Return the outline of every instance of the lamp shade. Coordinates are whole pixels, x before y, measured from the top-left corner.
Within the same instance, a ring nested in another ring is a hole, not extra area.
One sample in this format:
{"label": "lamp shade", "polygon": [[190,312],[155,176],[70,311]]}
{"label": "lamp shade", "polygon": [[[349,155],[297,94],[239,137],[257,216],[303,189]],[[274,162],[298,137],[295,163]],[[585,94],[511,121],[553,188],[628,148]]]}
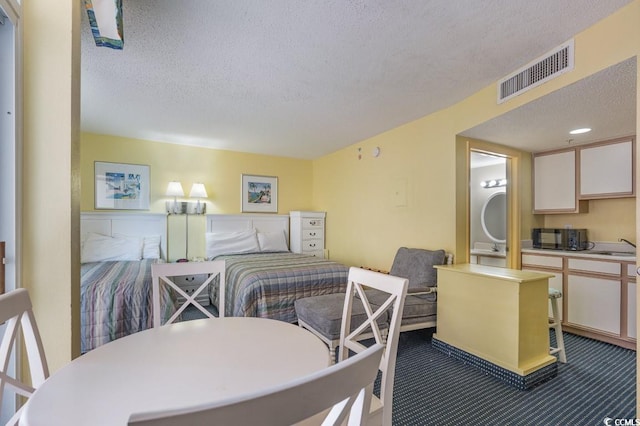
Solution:
{"label": "lamp shade", "polygon": [[184,192],[181,183],[177,181],[171,181],[173,182],[169,182],[166,193],[166,196],[174,196],[172,197],[184,196]]}
{"label": "lamp shade", "polygon": [[207,193],[204,184],[200,183],[194,183],[190,191],[189,197],[192,198],[207,198]]}

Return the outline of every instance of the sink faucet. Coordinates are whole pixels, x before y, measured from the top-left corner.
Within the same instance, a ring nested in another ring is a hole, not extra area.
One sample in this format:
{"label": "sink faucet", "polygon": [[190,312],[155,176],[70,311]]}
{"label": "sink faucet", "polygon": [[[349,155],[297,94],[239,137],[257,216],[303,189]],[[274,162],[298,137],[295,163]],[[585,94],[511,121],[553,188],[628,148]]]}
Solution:
{"label": "sink faucet", "polygon": [[635,248],[636,248],[636,245],[627,240],[623,238],[619,238],[618,242],[625,242]]}

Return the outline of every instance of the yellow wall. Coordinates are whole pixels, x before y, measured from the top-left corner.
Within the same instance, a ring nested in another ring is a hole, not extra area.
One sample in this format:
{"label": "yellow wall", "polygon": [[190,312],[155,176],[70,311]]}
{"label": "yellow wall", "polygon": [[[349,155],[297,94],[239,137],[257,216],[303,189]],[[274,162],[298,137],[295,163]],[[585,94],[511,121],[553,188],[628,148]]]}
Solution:
{"label": "yellow wall", "polygon": [[602,241],[617,242],[619,238],[625,238],[632,241],[636,241],[636,198],[621,198],[619,199],[595,200],[589,200],[589,212],[582,214],[571,214],[549,215],[544,215],[544,226],[551,228],[563,228],[567,225],[571,225],[574,228],[588,228],[588,237],[590,241]]}
{"label": "yellow wall", "polygon": [[80,2],[76,0],[29,0],[22,2],[23,12],[24,104],[23,109],[24,155],[22,161],[22,241],[21,286],[29,290],[50,367],[54,371],[79,353],[79,291],[80,287],[79,260],[79,173],[80,37],[79,33],[80,15]]}
{"label": "yellow wall", "polygon": [[[575,37],[575,66],[574,70],[500,105],[496,105],[496,88],[494,84],[453,106],[384,133],[314,161],[314,208],[327,211],[327,244],[333,258],[347,263],[388,268],[398,247],[407,246],[445,249],[456,253],[456,234],[465,234],[464,219],[466,212],[456,208],[456,165],[464,164],[456,150],[456,134],[635,55],[640,51],[640,1],[636,1]],[[401,182],[407,182],[407,204],[399,207],[393,198]],[[610,238],[610,234],[597,226],[592,237]],[[369,154],[374,146],[379,146],[382,153],[379,158],[372,158]],[[540,223],[540,218],[527,218],[526,223]],[[357,160],[358,148],[362,148],[363,160]]]}
{"label": "yellow wall", "polygon": [[[304,210],[312,207],[311,161],[280,157],[260,155],[171,144],[111,136],[83,133],[81,141],[81,172],[82,188],[81,211],[94,211],[94,161],[100,161],[150,165],[150,212],[165,213],[165,202],[172,199],[165,196],[168,182],[174,180],[181,181],[185,194],[182,200],[187,201],[192,182],[204,182],[208,194],[207,213],[239,213],[241,209],[240,185],[242,173],[278,177],[278,213],[285,214],[292,210]],[[169,217],[168,228],[169,259],[174,260],[185,256],[185,236],[186,218],[182,216]],[[189,216],[189,257],[204,257],[204,242],[205,222],[203,217]]]}

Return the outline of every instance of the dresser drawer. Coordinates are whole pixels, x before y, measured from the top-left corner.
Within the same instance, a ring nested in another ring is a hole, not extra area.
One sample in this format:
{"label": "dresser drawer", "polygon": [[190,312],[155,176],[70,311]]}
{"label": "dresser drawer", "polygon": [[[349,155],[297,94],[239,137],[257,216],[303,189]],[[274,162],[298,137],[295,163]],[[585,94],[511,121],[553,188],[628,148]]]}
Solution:
{"label": "dresser drawer", "polygon": [[316,251],[321,251],[324,249],[324,245],[323,240],[319,239],[314,239],[316,240],[304,240],[302,243],[302,250],[304,253]]}
{"label": "dresser drawer", "polygon": [[317,239],[323,241],[324,241],[324,232],[323,228],[312,228],[308,229],[303,229],[302,234],[303,241],[304,240]]}
{"label": "dresser drawer", "polygon": [[311,255],[315,257],[324,258],[324,251],[322,250],[312,250],[308,251],[303,251],[302,255],[303,254],[308,255]]}
{"label": "dresser drawer", "polygon": [[316,228],[323,229],[324,227],[324,219],[320,218],[302,218],[302,227],[303,229],[312,228]]}

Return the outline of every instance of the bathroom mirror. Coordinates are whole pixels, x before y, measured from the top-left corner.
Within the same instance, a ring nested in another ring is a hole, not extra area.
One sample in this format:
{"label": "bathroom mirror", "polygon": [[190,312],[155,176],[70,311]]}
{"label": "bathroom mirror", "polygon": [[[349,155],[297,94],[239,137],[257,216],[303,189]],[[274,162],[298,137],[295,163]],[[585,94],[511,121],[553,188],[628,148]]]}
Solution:
{"label": "bathroom mirror", "polygon": [[497,243],[505,243],[506,241],[507,222],[506,211],[506,192],[502,191],[498,191],[488,197],[482,208],[481,215],[481,223],[484,231],[488,238]]}

